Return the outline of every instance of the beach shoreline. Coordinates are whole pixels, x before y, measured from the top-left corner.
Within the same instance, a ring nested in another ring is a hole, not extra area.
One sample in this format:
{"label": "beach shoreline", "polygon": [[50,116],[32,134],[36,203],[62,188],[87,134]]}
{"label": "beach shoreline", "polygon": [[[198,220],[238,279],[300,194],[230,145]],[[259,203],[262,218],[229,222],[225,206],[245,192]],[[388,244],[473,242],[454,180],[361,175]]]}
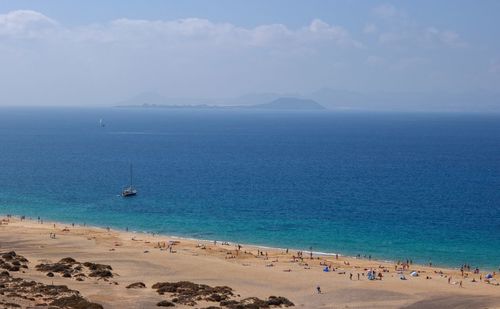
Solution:
{"label": "beach shoreline", "polygon": [[[242,297],[258,297],[263,299],[272,295],[284,296],[300,308],[334,308],[348,306],[358,308],[410,308],[414,304],[450,297],[441,307],[456,306],[456,300],[487,305],[491,308],[500,308],[498,273],[488,283],[484,281],[487,273],[482,270],[479,275],[466,270],[463,277],[457,269],[412,264],[404,267],[395,263],[344,256],[311,255],[307,250],[300,253],[290,250],[247,245],[212,241],[110,229],[100,227],[75,225],[58,222],[14,218],[0,217],[0,252],[14,251],[30,260],[29,268],[20,276],[46,283],[57,282],[79,291],[90,300],[101,304],[106,308],[150,308],[166,297],[149,288],[156,283],[167,281],[187,281],[215,286],[230,286]],[[37,263],[54,262],[67,257],[77,260],[110,265],[117,274],[112,280],[104,281],[88,277],[82,282],[56,275],[50,278],[35,269]],[[124,287],[135,282],[143,282],[147,288],[137,292]],[[368,280],[371,271],[375,272],[377,280]],[[130,300],[142,306],[130,306]],[[321,287],[322,293],[318,294],[315,289]],[[419,274],[415,277],[411,276],[412,271]],[[176,304],[178,308],[183,308],[183,304]]]}
{"label": "beach shoreline", "polygon": [[[212,243],[215,239],[218,243],[224,243],[233,246],[238,245],[238,244],[247,248],[260,249],[276,252],[276,251],[305,252],[308,254],[311,252],[308,248],[298,248],[288,247],[290,248],[244,242],[239,242],[217,238],[213,239],[208,239],[185,236],[166,233],[160,233],[142,230],[132,230],[114,227],[110,227],[109,229],[116,232],[131,235],[150,235],[158,237],[170,238],[192,242]],[[387,258],[389,259],[371,258],[368,257],[372,255],[360,254],[358,256],[350,254],[345,254],[341,252],[332,252],[316,251],[312,250],[312,254],[315,256],[324,257],[333,257],[337,256],[350,259],[371,261],[390,264],[397,263],[397,259]],[[100,225],[90,224],[75,222],[70,222],[55,220],[44,220],[43,218],[39,217],[46,224],[52,224],[63,225],[69,227],[73,224],[76,226],[83,228],[107,230],[108,227]],[[21,214],[0,214],[0,218],[10,216],[15,219],[19,219],[23,216],[25,222],[32,222],[37,223],[37,219],[30,216],[26,216]],[[432,266],[444,269],[454,270],[455,271],[460,269],[460,266],[454,265],[449,265],[433,262]],[[482,267],[481,270],[485,272],[500,272],[500,260],[498,267]],[[425,267],[429,265],[418,263],[411,263],[417,267]],[[411,257],[407,257],[404,259],[411,259]],[[405,261],[399,260],[400,263]],[[469,265],[475,265],[473,263]]]}

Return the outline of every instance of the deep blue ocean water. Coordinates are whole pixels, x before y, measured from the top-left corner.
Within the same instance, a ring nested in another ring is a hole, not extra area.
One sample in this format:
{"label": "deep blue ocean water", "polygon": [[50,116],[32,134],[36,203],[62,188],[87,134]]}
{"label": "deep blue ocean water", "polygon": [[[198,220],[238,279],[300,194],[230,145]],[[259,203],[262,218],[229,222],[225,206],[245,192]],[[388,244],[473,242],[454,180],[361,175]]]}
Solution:
{"label": "deep blue ocean water", "polygon": [[[325,112],[267,112],[263,111],[90,108],[7,108],[0,108],[0,213],[21,214],[48,219],[183,236],[283,247],[349,254],[371,255],[375,258],[396,260],[410,258],[417,262],[453,266],[464,263],[497,269],[500,265],[500,115],[347,113]],[[138,197],[124,199],[118,195],[129,178],[129,162],[133,162],[135,183],[139,191]],[[106,128],[99,127],[99,118],[104,118]]]}

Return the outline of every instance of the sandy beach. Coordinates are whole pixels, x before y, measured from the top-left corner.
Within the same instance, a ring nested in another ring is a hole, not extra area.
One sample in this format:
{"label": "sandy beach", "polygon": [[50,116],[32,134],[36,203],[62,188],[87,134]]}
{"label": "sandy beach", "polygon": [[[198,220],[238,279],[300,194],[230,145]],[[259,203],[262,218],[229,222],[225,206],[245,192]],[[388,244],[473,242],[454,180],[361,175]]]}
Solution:
{"label": "sandy beach", "polygon": [[[14,250],[16,257],[12,255],[3,257],[2,271],[12,269],[8,272],[9,284],[15,284],[13,278],[20,278],[27,282],[32,280],[46,286],[62,285],[79,292],[82,297],[105,308],[156,308],[159,302],[181,308],[259,308],[257,304],[250,306],[256,296],[272,309],[274,303],[286,305],[269,296],[279,296],[287,299],[299,308],[500,308],[500,276],[495,273],[493,278],[486,279],[487,272],[464,271],[463,277],[460,270],[416,265],[403,266],[392,263],[341,256],[310,256],[309,252],[303,252],[300,258],[297,252],[277,249],[266,249],[249,246],[209,241],[200,241],[141,233],[125,232],[92,227],[27,219],[1,217],[0,234],[0,251],[3,255]],[[6,287],[0,284],[0,302],[6,309],[11,306],[32,307],[38,304],[49,306],[51,300],[41,295],[28,296],[5,291]],[[192,282],[191,287],[197,291],[192,298],[186,297],[172,284],[183,281]],[[59,273],[55,267],[50,278],[47,274],[56,262],[67,268]],[[218,295],[210,298],[200,294],[201,290]],[[368,280],[369,270],[375,271],[376,280]],[[21,264],[21,269],[12,268],[13,264]],[[230,287],[226,291],[216,286]],[[419,276],[411,275],[415,271]]]}

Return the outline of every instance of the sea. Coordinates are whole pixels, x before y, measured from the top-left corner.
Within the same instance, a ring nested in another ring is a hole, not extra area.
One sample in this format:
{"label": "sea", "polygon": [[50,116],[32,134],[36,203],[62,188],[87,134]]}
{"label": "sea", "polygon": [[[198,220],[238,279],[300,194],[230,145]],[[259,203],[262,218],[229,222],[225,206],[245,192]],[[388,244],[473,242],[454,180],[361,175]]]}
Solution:
{"label": "sea", "polygon": [[[114,108],[0,107],[0,213],[73,223],[184,237],[356,256],[392,261],[411,259],[416,263],[458,267],[465,263],[485,269],[499,270],[500,264],[500,114],[350,112],[346,111],[279,111],[222,109]],[[138,196],[122,198],[119,193],[130,181],[130,164]]]}

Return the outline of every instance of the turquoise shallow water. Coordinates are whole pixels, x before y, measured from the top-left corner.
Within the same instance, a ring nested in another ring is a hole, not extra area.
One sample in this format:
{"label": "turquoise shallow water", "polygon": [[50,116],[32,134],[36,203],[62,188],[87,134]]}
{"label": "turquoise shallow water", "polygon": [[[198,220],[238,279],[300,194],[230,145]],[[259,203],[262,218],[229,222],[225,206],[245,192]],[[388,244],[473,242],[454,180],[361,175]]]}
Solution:
{"label": "turquoise shallow water", "polygon": [[[316,251],[369,255],[382,259],[412,259],[416,262],[455,266],[465,263],[495,269],[500,267],[500,115],[422,114],[375,114],[320,112],[261,112],[257,111],[125,109],[0,108],[0,213],[10,213],[66,221],[199,238],[303,249],[311,247]],[[129,199],[119,198],[120,188],[128,182],[128,163],[132,161],[139,196]],[[99,127],[100,117],[108,125],[104,128]]]}

